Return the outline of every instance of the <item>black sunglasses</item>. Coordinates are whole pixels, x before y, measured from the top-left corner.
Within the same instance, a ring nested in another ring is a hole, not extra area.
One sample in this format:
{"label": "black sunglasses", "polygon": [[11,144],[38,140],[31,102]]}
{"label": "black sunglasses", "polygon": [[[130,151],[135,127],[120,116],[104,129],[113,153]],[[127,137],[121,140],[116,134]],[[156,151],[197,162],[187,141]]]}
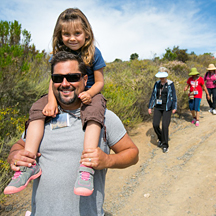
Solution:
{"label": "black sunglasses", "polygon": [[67,81],[70,82],[78,82],[82,76],[82,74],[80,73],[74,73],[72,74],[61,75],[59,74],[52,74],[51,76],[53,83],[62,83],[65,77]]}

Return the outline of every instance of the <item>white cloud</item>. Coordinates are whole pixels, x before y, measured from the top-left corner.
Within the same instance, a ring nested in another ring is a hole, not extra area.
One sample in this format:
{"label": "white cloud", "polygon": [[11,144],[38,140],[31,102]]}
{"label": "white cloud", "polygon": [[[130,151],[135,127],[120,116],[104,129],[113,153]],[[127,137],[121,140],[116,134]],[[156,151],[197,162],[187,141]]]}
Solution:
{"label": "white cloud", "polygon": [[105,60],[109,62],[119,58],[123,60],[129,60],[131,53],[138,53],[140,59],[152,58],[154,53],[160,56],[164,53],[167,47],[178,46],[183,49],[187,49],[192,51],[199,50],[203,50],[203,52],[216,52],[215,42],[215,31],[209,22],[204,22],[203,15],[200,11],[202,8],[197,2],[191,1],[180,1],[174,4],[173,1],[165,1],[161,4],[153,4],[155,1],[144,1],[138,4],[135,0],[132,4],[128,1],[111,1],[89,0],[76,1],[74,0],[61,0],[63,1],[51,0],[44,1],[40,0],[36,1],[18,0],[20,1],[11,0],[8,4],[3,0],[0,11],[0,19],[12,21],[15,19],[19,21],[25,29],[31,32],[32,37],[32,41],[36,46],[37,49],[41,49],[51,50],[51,42],[54,26],[58,16],[64,9],[71,7],[78,7],[86,14],[92,26],[98,46],[101,50]]}

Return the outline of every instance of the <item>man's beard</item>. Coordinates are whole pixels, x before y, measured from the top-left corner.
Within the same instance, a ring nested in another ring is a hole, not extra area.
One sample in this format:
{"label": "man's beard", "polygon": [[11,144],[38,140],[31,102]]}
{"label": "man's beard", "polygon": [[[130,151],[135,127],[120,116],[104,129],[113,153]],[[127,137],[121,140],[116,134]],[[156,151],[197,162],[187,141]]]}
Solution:
{"label": "man's beard", "polygon": [[60,90],[60,87],[56,93],[58,94],[55,95],[58,101],[64,105],[70,105],[74,103],[78,98],[77,94],[75,93],[75,89],[73,89],[74,93],[74,94],[73,98],[72,98],[68,100],[66,99],[68,98],[64,98],[61,94],[62,89],[63,90],[67,90],[67,88],[61,88]]}
{"label": "man's beard", "polygon": [[59,97],[59,102],[65,105],[69,105],[75,102],[78,98],[78,97],[74,91],[74,97],[69,100],[64,100],[64,99],[61,95],[59,91],[58,95],[59,95],[58,99]]}

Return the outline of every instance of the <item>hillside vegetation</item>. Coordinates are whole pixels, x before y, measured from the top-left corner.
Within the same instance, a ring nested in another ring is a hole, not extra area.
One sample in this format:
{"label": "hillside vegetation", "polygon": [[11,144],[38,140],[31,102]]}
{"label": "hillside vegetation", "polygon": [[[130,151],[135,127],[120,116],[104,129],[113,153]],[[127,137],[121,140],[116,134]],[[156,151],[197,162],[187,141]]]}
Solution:
{"label": "hillside vegetation", "polygon": [[[6,160],[11,146],[15,141],[19,139],[24,129],[24,124],[28,117],[28,112],[33,102],[40,98],[40,96],[48,92],[48,88],[50,76],[50,67],[48,60],[50,56],[44,51],[41,52],[37,50],[34,44],[31,44],[31,35],[26,29],[22,30],[21,25],[16,21],[12,22],[0,21],[0,186],[0,194],[8,183],[12,174]],[[180,50],[178,46],[171,49],[167,48],[163,57],[155,57],[151,60],[139,60],[137,53],[131,54],[129,61],[123,61],[117,58],[113,63],[108,63],[104,71],[105,83],[103,94],[108,100],[107,105],[108,109],[112,110],[120,117],[128,131],[134,127],[140,122],[149,120],[149,116],[147,112],[148,104],[153,87],[156,80],[155,75],[158,71],[159,66],[163,66],[169,69],[169,79],[174,81],[177,93],[178,103],[178,108],[177,115],[181,115],[188,106],[187,94],[182,91],[184,87],[191,67],[196,67],[203,77],[209,63],[216,63],[216,61],[211,53],[205,53],[201,56],[194,53],[187,54],[187,50]]]}

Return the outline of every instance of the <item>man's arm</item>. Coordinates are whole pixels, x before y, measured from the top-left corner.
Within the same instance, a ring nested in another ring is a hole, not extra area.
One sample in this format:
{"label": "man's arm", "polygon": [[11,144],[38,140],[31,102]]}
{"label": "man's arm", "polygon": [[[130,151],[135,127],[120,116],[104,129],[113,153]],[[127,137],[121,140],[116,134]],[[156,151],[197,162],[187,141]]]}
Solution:
{"label": "man's arm", "polygon": [[[25,150],[25,143],[22,138],[13,145],[11,149],[8,157],[7,160],[10,165],[12,170],[17,171],[19,171],[19,167],[17,166],[26,166],[31,167],[33,163],[34,164],[36,163],[35,156],[34,154],[30,152]],[[14,164],[15,162],[16,166]]]}
{"label": "man's arm", "polygon": [[[123,136],[123,138],[119,140],[116,144],[111,147],[115,154],[107,154],[102,151],[99,147],[95,150],[89,149],[84,152],[83,153],[80,162],[84,165],[93,167],[94,169],[98,169],[98,170],[106,168],[125,168],[135,164],[138,162],[138,156],[139,150],[130,138],[127,133]],[[89,163],[89,158],[91,158],[91,160]]]}

